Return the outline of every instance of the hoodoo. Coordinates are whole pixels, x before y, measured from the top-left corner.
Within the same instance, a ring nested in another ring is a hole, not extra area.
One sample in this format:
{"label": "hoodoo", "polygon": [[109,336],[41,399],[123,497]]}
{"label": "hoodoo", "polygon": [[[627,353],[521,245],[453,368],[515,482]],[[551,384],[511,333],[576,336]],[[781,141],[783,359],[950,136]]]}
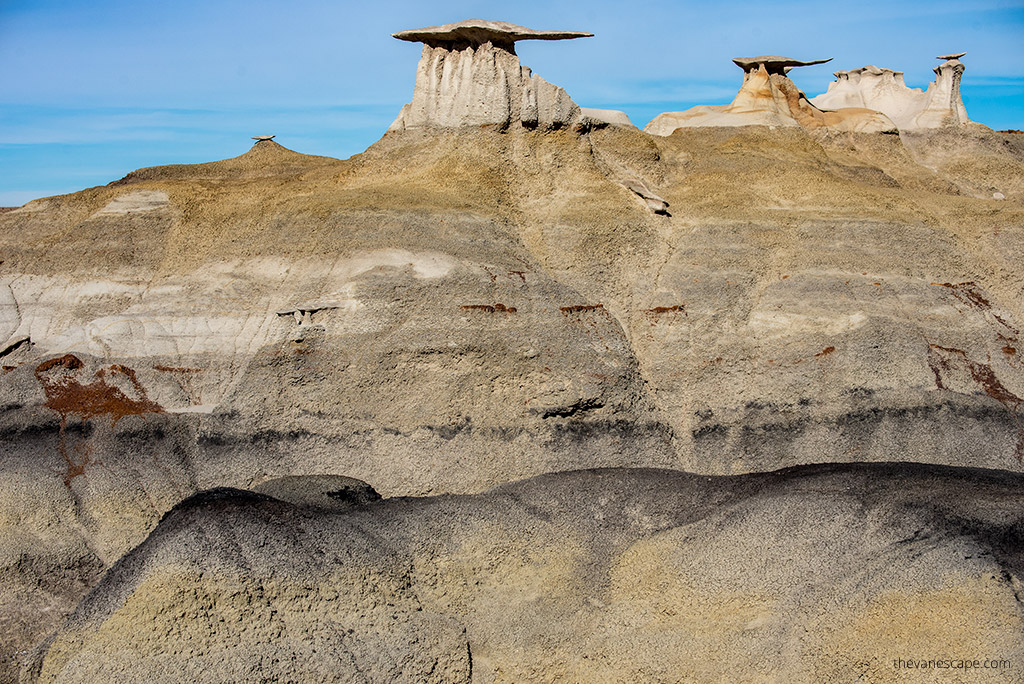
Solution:
{"label": "hoodoo", "polygon": [[809,129],[826,129],[860,132],[893,132],[897,127],[883,114],[863,108],[846,108],[836,111],[823,112],[812,104],[787,75],[791,68],[825,63],[831,59],[807,61],[772,55],[736,59],[732,61],[744,70],[744,80],[734,100],[728,105],[701,105],[682,112],[662,113],[647,125],[645,132],[655,135],[667,136],[679,128],[692,127],[740,126],[759,125],[774,127],[800,126]]}
{"label": "hoodoo", "polygon": [[515,50],[514,43],[521,40],[561,40],[593,36],[589,33],[569,31],[540,31],[504,22],[473,19],[447,25],[404,31],[392,35],[397,39],[425,43],[419,64],[412,102],[404,106],[390,130],[402,130],[410,128],[453,128],[467,126],[495,125],[503,129],[517,122],[527,127],[557,128],[581,122],[584,116],[580,108],[562,88],[549,83],[521,64]]}
{"label": "hoodoo", "polygon": [[814,105],[823,109],[834,109],[844,107],[865,107],[885,113],[901,130],[924,129],[963,125],[970,123],[960,92],[960,83],[965,67],[959,58],[967,54],[962,52],[936,57],[944,62],[934,69],[937,78],[924,90],[905,86],[903,72],[869,65],[858,69],[835,72],[836,80],[829,84],[827,92],[812,99]]}

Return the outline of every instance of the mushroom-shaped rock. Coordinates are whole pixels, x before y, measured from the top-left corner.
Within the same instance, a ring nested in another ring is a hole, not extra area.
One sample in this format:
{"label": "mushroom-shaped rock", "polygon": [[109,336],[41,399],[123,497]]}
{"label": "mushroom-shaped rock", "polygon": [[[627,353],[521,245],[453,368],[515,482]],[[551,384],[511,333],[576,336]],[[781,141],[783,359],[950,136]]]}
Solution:
{"label": "mushroom-shaped rock", "polygon": [[412,128],[454,128],[466,126],[494,125],[503,129],[517,122],[527,127],[555,128],[581,123],[581,111],[564,90],[531,73],[528,67],[522,66],[515,52],[514,43],[520,40],[559,40],[591,36],[588,32],[538,31],[509,23],[472,19],[448,25],[403,31],[392,35],[397,39],[424,43],[412,101],[404,107],[390,129],[394,131]]}
{"label": "mushroom-shaped rock", "polygon": [[850,132],[896,132],[896,126],[883,113],[863,108],[851,108],[836,112],[823,112],[810,103],[805,96],[786,74],[791,68],[827,63],[830,59],[806,61],[773,55],[766,55],[749,58],[736,58],[732,61],[744,71],[744,79],[738,94],[728,106],[699,106],[683,112],[663,113],[650,122],[644,130],[650,134],[666,136],[679,128],[760,125],[772,127],[791,127],[800,126],[811,130],[822,129]]}
{"label": "mushroom-shaped rock", "polygon": [[884,113],[902,130],[964,125],[970,122],[960,94],[961,77],[965,67],[958,59],[967,53],[962,52],[939,56],[944,63],[935,68],[936,80],[925,90],[906,87],[902,72],[870,65],[857,69],[835,72],[836,80],[830,83],[827,92],[810,100],[814,105],[823,109],[833,110],[842,107],[866,107]]}
{"label": "mushroom-shaped rock", "polygon": [[970,122],[961,95],[961,80],[965,67],[959,58],[964,56],[966,51],[937,57],[944,63],[933,69],[937,79],[929,85],[925,94],[928,98],[926,105],[916,121],[919,128],[934,128],[948,126],[964,125]]}

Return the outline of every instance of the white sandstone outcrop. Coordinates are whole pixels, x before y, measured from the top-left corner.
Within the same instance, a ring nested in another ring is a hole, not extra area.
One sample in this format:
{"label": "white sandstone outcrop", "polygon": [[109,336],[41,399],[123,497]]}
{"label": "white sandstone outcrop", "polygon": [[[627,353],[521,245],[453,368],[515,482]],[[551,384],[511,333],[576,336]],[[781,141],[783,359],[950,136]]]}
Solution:
{"label": "white sandstone outcrop", "polygon": [[936,80],[929,84],[927,90],[906,87],[902,72],[870,65],[858,69],[835,72],[836,80],[829,84],[827,92],[810,100],[816,107],[829,110],[845,107],[863,107],[880,111],[890,118],[902,130],[964,125],[970,122],[960,94],[961,77],[965,68],[959,58],[967,53],[957,53],[937,57],[944,62],[934,69]]}
{"label": "white sandstone outcrop", "polygon": [[670,112],[661,114],[649,123],[644,131],[654,135],[667,136],[677,129],[687,127],[724,127],[757,125],[775,127],[802,127],[810,129],[826,128],[831,130],[855,132],[894,132],[897,128],[884,114],[864,108],[848,108],[826,112],[816,108],[787,76],[788,71],[794,67],[825,63],[830,60],[803,61],[772,55],[737,59],[732,60],[744,70],[744,80],[734,100],[728,105],[698,106],[682,112]]}
{"label": "white sandstone outcrop", "polygon": [[589,32],[539,31],[504,22],[480,20],[468,20],[447,25],[399,32],[392,36],[401,40],[424,43],[412,101],[403,108],[389,130],[395,131],[411,128],[453,128],[467,126],[496,125],[503,129],[516,122],[528,127],[555,128],[580,123],[583,117],[579,107],[562,88],[549,83],[521,64],[513,44],[520,40],[558,40],[593,36]]}
{"label": "white sandstone outcrop", "polygon": [[18,304],[8,283],[4,283],[0,285],[0,340],[11,342],[11,339],[17,331],[20,325],[21,318]]}

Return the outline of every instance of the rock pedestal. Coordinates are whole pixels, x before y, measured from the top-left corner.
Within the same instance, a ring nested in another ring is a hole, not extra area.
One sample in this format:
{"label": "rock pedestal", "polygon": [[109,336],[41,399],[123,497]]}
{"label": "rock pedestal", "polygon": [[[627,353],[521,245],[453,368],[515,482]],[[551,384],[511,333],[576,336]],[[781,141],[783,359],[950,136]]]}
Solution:
{"label": "rock pedestal", "polygon": [[934,128],[950,125],[962,125],[970,122],[962,99],[960,90],[961,78],[966,66],[958,59],[967,53],[939,56],[943,63],[933,69],[937,79],[930,84],[926,92],[927,103],[917,118],[917,126],[921,128]]}
{"label": "rock pedestal", "polygon": [[528,127],[556,128],[579,123],[583,117],[580,109],[563,89],[547,82],[520,63],[513,44],[520,40],[558,40],[592,36],[582,32],[537,31],[509,23],[478,20],[468,20],[448,25],[400,32],[393,35],[398,39],[424,43],[412,101],[404,107],[389,130],[438,127],[445,128],[491,125],[504,129],[515,123]]}

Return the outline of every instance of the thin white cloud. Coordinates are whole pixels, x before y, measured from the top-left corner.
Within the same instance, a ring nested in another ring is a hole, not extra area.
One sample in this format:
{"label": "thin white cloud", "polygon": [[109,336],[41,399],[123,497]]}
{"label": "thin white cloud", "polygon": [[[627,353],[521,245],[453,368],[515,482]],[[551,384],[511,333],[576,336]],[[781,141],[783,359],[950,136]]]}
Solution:
{"label": "thin white cloud", "polygon": [[273,110],[228,109],[224,110],[158,110],[117,111],[84,109],[69,111],[59,108],[36,107],[18,120],[6,119],[0,127],[0,144],[69,144],[160,141],[201,137],[232,135],[244,136],[253,134],[251,129],[268,127],[282,130],[329,131],[356,130],[381,127],[381,134],[401,105],[346,108],[330,107]]}
{"label": "thin white cloud", "polygon": [[32,200],[57,194],[66,194],[82,188],[68,186],[65,190],[54,190],[51,188],[32,190],[22,190],[0,191],[0,207],[19,207]]}

